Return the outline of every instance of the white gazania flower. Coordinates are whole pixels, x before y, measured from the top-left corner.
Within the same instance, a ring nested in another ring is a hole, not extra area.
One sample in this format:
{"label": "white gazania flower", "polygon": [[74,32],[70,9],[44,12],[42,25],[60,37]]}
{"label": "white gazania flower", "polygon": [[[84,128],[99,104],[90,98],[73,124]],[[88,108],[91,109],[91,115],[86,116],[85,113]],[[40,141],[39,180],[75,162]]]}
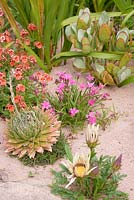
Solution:
{"label": "white gazania flower", "polygon": [[68,161],[66,164],[64,162],[65,167],[68,169],[71,174],[68,178],[70,179],[69,183],[66,185],[66,189],[67,188],[75,181],[77,177],[83,178],[83,177],[88,175],[97,167],[90,168],[90,155],[87,156],[81,155],[76,154],[73,159],[73,162]]}
{"label": "white gazania flower", "polygon": [[99,127],[99,125],[94,125],[96,124],[90,125],[89,123],[87,128],[86,135],[86,142],[89,148],[94,148],[98,143],[99,131],[98,133]]}

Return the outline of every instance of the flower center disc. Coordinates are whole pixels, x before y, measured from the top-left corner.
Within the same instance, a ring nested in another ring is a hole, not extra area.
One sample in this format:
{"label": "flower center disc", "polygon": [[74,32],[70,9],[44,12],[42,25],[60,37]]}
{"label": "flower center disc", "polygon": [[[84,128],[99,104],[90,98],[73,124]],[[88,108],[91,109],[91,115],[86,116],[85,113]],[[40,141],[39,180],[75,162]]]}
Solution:
{"label": "flower center disc", "polygon": [[76,165],[75,165],[74,169],[74,173],[76,177],[83,177],[86,173],[86,168],[84,164],[78,164]]}

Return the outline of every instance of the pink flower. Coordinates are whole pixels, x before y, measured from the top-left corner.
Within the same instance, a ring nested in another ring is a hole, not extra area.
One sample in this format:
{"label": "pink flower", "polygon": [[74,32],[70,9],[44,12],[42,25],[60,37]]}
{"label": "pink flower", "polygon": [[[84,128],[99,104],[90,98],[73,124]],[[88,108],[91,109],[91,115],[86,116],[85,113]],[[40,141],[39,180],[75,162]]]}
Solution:
{"label": "pink flower", "polygon": [[63,92],[64,87],[65,89],[65,83],[61,82],[58,86],[56,91],[58,94],[62,94]]}
{"label": "pink flower", "polygon": [[74,79],[70,79],[69,82],[70,87],[71,85],[75,85],[76,81]]}
{"label": "pink flower", "polygon": [[69,111],[69,113],[73,118],[79,111],[79,110],[75,108],[71,108]]}
{"label": "pink flower", "polygon": [[105,86],[104,85],[100,83],[99,86],[99,88],[100,90],[104,88]]}
{"label": "pink flower", "polygon": [[96,119],[95,112],[88,112],[90,113],[86,116],[88,121],[91,125],[94,124],[96,124]]}
{"label": "pink flower", "polygon": [[80,89],[82,90],[86,89],[86,85],[83,83],[82,82],[79,86]]}
{"label": "pink flower", "polygon": [[107,93],[103,93],[102,95],[102,99],[106,99],[105,100],[109,98],[107,97],[111,96]]}
{"label": "pink flower", "polygon": [[60,80],[64,81],[71,80],[72,79],[72,75],[68,73],[64,72],[58,72],[57,75],[58,75]]}
{"label": "pink flower", "polygon": [[95,100],[94,99],[90,99],[88,102],[89,105],[92,106],[95,104]]}
{"label": "pink flower", "polygon": [[91,88],[90,95],[92,95],[92,96],[97,94],[99,90],[99,88],[95,86],[94,86]]}
{"label": "pink flower", "polygon": [[87,88],[92,88],[94,86],[94,82],[90,83],[91,82],[87,82]]}
{"label": "pink flower", "polygon": [[41,104],[42,108],[42,109],[46,109],[46,110],[50,108],[51,108],[51,106],[49,102],[47,101],[45,101]]}
{"label": "pink flower", "polygon": [[88,75],[87,77],[86,77],[88,81],[93,81],[94,79],[94,77],[89,74]]}

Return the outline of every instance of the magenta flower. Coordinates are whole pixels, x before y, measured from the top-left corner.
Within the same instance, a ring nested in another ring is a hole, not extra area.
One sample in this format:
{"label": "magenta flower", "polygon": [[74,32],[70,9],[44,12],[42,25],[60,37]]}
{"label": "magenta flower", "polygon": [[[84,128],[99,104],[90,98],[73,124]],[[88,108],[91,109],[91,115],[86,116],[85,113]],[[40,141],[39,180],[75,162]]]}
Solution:
{"label": "magenta flower", "polygon": [[87,77],[86,77],[88,81],[93,81],[94,79],[94,77],[89,74],[88,75]]}
{"label": "magenta flower", "polygon": [[43,109],[49,110],[47,109],[51,108],[51,106],[49,102],[47,101],[45,101],[41,104],[42,108]]}
{"label": "magenta flower", "polygon": [[75,85],[76,83],[77,82],[73,79],[70,79],[69,82],[70,87],[71,85]]}
{"label": "magenta flower", "polygon": [[65,81],[72,79],[72,75],[68,73],[64,72],[58,72],[57,75],[58,75],[60,80]]}
{"label": "magenta flower", "polygon": [[83,83],[82,82],[79,86],[80,89],[82,90],[86,89],[86,85]]}
{"label": "magenta flower", "polygon": [[89,105],[92,106],[95,104],[95,100],[94,99],[90,99],[88,102]]}
{"label": "magenta flower", "polygon": [[88,112],[90,113],[86,116],[89,123],[89,124],[94,125],[92,124],[96,124],[97,118],[96,120],[95,112]]}
{"label": "magenta flower", "polygon": [[91,88],[94,87],[94,82],[90,83],[91,82],[87,82],[87,88]]}
{"label": "magenta flower", "polygon": [[103,93],[102,95],[102,99],[106,99],[105,100],[109,98],[107,97],[111,96],[107,93]]}
{"label": "magenta flower", "polygon": [[92,96],[96,95],[98,93],[99,89],[97,86],[93,86],[91,89],[90,94]]}
{"label": "magenta flower", "polygon": [[56,91],[58,94],[62,94],[63,92],[64,87],[66,86],[65,83],[61,82],[58,86]]}
{"label": "magenta flower", "polygon": [[75,108],[71,108],[69,111],[69,113],[73,118],[79,111],[79,110]]}

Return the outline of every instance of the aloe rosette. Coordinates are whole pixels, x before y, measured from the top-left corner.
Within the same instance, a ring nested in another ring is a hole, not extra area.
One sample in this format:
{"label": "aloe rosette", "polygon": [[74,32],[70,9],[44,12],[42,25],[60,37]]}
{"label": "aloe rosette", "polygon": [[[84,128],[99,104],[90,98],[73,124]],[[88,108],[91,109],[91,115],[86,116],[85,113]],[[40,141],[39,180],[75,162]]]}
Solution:
{"label": "aloe rosette", "polygon": [[18,114],[13,115],[8,124],[8,130],[6,136],[6,152],[19,157],[20,158],[26,155],[27,155],[31,158],[35,157],[37,152],[40,153],[44,153],[44,151],[48,151],[52,152],[52,146],[57,142],[58,138],[60,135],[60,128],[61,122],[57,120],[57,116],[50,111],[52,110],[48,110],[44,111],[39,109],[34,109],[36,110],[25,110]]}

